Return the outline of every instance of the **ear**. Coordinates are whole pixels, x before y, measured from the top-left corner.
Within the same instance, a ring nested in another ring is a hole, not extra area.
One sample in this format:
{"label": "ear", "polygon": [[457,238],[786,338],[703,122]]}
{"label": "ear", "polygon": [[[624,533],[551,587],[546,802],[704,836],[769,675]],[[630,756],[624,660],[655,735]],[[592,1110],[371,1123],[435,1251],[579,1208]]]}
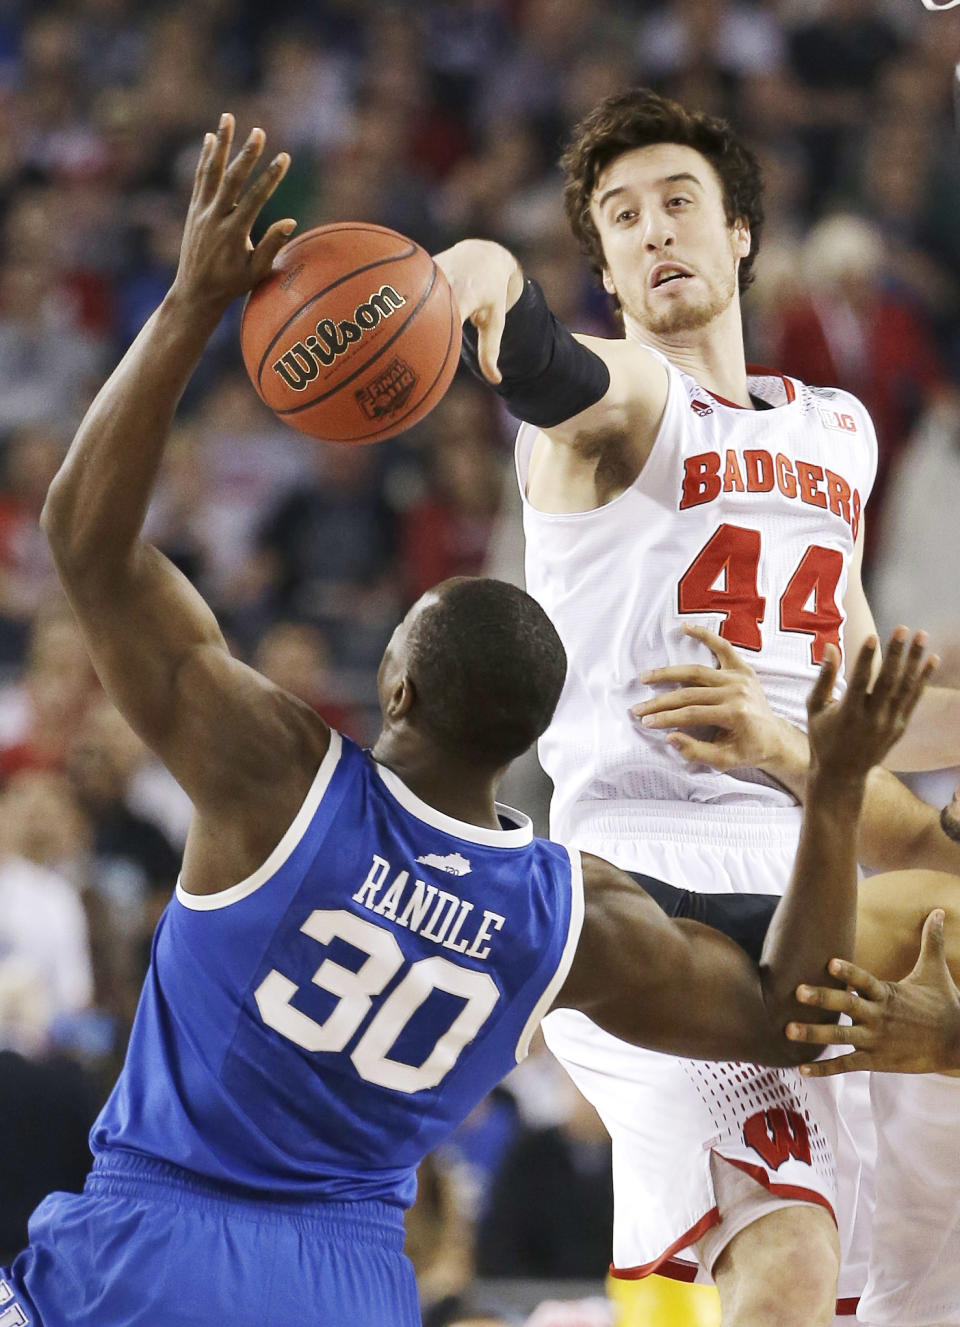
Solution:
{"label": "ear", "polygon": [[414,684],[407,673],[403,673],[392,690],[386,705],[385,717],[394,721],[402,720],[408,715],[416,699]]}
{"label": "ear", "polygon": [[733,231],[734,249],[734,256],[739,259],[747,258],[751,250],[752,239],[749,226],[745,220],[741,218],[734,225]]}
{"label": "ear", "polygon": [[616,289],[611,277],[608,269],[604,268],[602,274],[602,281],[604,289],[607,293],[613,296],[617,294]]}

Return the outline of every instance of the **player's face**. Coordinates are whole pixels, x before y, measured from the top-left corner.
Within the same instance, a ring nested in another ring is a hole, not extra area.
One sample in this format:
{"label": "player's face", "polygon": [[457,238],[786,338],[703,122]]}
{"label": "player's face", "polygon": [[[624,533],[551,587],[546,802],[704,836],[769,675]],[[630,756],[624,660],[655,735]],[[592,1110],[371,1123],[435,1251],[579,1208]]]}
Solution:
{"label": "player's face", "polygon": [[946,835],[954,841],[960,843],[960,786],[955,791],[951,802],[942,809],[940,817],[941,827]]}
{"label": "player's face", "polygon": [[599,175],[591,203],[591,213],[602,243],[605,260],[604,286],[621,300],[625,324],[661,337],[698,330],[710,324],[736,298],[738,261],[749,253],[750,239],[746,225],[727,225],[721,184],[712,166],[698,151],[682,145],[658,144],[624,151]]}

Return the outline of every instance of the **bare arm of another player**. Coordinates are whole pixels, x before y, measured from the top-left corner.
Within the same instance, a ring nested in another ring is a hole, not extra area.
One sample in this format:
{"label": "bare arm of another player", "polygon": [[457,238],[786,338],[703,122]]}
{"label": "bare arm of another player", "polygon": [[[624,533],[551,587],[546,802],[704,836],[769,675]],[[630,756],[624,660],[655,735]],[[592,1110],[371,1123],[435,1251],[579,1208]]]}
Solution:
{"label": "bare arm of another player", "polygon": [[616,1036],[674,1054],[784,1064],[812,1058],[808,1045],[791,1055],[783,1035],[784,1025],[800,1011],[794,995],[797,984],[818,980],[834,951],[853,953],[857,896],[856,831],[868,772],[901,733],[933,664],[922,662],[923,640],[918,636],[906,653],[905,634],[895,634],[873,691],[867,691],[874,649],[864,646],[848,691],[840,703],[829,701],[840,657],[832,647],[808,702],[812,750],[803,827],[791,883],[771,921],[759,970],[737,945],[709,927],[668,919],[633,881],[608,864],[587,858],[585,873],[586,913],[578,954],[556,1004],[578,1008]]}
{"label": "bare arm of another player", "polygon": [[[721,637],[703,627],[686,624],[685,633],[703,643],[714,654],[716,666],[692,664],[674,665],[649,671],[642,679],[652,685],[671,687],[634,708],[633,713],[648,729],[668,732],[665,740],[686,760],[722,769],[758,768],[771,776],[803,801],[810,752],[806,734],[771,712],[754,669]],[[960,874],[960,845],[943,832],[937,810],[921,801],[888,770],[877,767],[870,772],[858,834],[858,857],[862,864],[878,872],[920,868]],[[717,730],[711,740],[684,730],[705,727]],[[910,723],[912,727],[930,691],[943,689],[927,688]]]}
{"label": "bare arm of another player", "polygon": [[[197,169],[174,285],[90,406],[48,495],[42,519],[59,572],[105,690],[135,730],[153,748],[204,813],[242,802],[307,762],[305,726],[292,699],[230,656],[214,616],[194,588],[157,549],[140,537],[175,408],[211,334],[229,303],[263,278],[294,223],[286,219],[271,226],[255,249],[249,239],[250,226],[286,171],[290,158],[281,153],[248,185],[248,179],[264,147],[264,132],[255,129],[229,166],[234,119],[225,115],[216,134],[207,134]],[[327,730],[314,724],[311,730],[322,747]]]}
{"label": "bare arm of another player", "polygon": [[[666,403],[668,379],[664,365],[644,347],[634,342],[577,335],[574,340],[604,363],[609,379],[605,392],[581,409],[572,408],[569,416],[547,425],[531,414],[530,420],[541,429],[531,464],[531,484],[537,484],[537,503],[549,510],[573,510],[578,502],[596,506],[633,482],[648,457]],[[502,345],[515,364],[524,334],[513,331],[507,317],[523,297],[528,300],[522,269],[514,256],[502,246],[491,241],[470,238],[441,253],[435,259],[449,280],[463,320],[472,322],[478,330],[477,358],[483,375],[493,385],[501,384]],[[565,382],[547,356],[543,393],[550,401]],[[523,409],[513,404],[504,384],[507,402],[521,418],[527,417]],[[575,345],[566,350],[580,356]],[[530,347],[536,360],[539,347]]]}
{"label": "bare arm of another player", "polygon": [[[892,750],[884,763],[887,768],[904,772],[947,768],[960,764],[960,688],[930,687],[921,700],[908,731]],[[875,632],[874,620],[862,585],[861,570],[863,553],[864,527],[861,522],[844,601],[845,637],[848,661],[853,657],[864,639]]]}

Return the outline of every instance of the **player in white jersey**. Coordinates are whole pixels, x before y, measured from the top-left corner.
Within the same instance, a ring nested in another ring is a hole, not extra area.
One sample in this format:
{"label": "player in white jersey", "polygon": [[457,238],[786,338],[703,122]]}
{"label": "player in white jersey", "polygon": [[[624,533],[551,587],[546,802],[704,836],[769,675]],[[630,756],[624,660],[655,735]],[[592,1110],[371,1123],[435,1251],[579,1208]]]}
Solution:
{"label": "player in white jersey", "polygon": [[[870,1076],[869,1091],[878,1144],[875,1197],[869,1175],[867,1201],[857,1208],[857,1227],[872,1249],[868,1276],[856,1315],[862,1323],[886,1327],[943,1327],[960,1321],[957,1287],[960,1240],[960,1042],[947,1057],[930,1056],[914,1018],[903,1014],[893,980],[923,984],[925,1007],[947,1019],[960,1017],[960,993],[937,946],[910,971],[930,897],[951,895],[960,883],[960,788],[941,813],[913,797],[887,771],[873,771],[858,840],[858,855],[863,864],[881,873],[862,882],[856,951],[881,977],[848,962],[835,965],[834,974],[857,991],[817,988],[808,1001],[852,1016],[853,1027],[795,1029],[798,1039],[855,1046],[855,1055],[825,1060],[802,1072],[816,1077],[878,1069],[886,1072]],[[718,667],[682,666],[656,670],[655,681],[673,687],[642,707],[657,727],[673,731],[672,742],[686,760],[731,768],[758,764],[802,799],[808,756],[806,736],[773,716],[752,668],[718,637],[697,627],[697,635],[715,654]],[[709,723],[712,740],[695,737],[684,729],[692,722]],[[952,1074],[948,1077],[904,1078],[905,1074]]]}
{"label": "player in white jersey", "polygon": [[[711,661],[682,627],[693,622],[712,628],[753,662],[777,715],[803,722],[798,703],[828,640],[839,642],[849,660],[874,627],[860,580],[862,512],[876,466],[873,430],[863,408],[845,393],[813,390],[768,372],[747,376],[738,292],[748,284],[762,221],[761,182],[756,160],[723,124],[641,89],[609,98],[584,119],[565,158],[567,208],[574,230],[622,315],[623,340],[569,336],[508,252],[490,241],[468,240],[439,256],[465,318],[477,330],[476,363],[522,420],[517,464],[524,494],[528,584],[557,624],[569,658],[568,682],[541,756],[557,787],[551,831],[626,865],[695,889],[782,891],[795,850],[799,820],[793,799],[758,771],[689,768],[660,732],[646,728],[630,711],[656,694],[643,679],[650,668]],[[692,1253],[717,1282],[727,1324],[790,1327],[831,1321],[839,1253],[834,1215],[834,1110],[798,1074],[710,1067],[634,1052],[580,1019],[562,1013],[548,1022],[548,1040],[607,1123],[614,1141],[615,1267],[641,1278],[687,1251],[681,1275],[693,1276]],[[892,763],[902,770],[957,762],[960,692],[929,691]]]}

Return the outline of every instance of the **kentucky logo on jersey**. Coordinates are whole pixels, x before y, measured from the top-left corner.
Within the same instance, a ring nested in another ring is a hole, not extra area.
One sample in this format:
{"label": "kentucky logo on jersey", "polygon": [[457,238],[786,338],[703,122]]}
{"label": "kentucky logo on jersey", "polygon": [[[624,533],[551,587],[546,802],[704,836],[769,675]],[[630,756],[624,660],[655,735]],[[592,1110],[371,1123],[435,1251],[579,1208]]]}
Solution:
{"label": "kentucky logo on jersey", "polygon": [[416,858],[417,863],[430,866],[449,874],[461,876],[471,873],[471,866],[470,861],[457,852],[443,856],[436,854],[427,854]]}

